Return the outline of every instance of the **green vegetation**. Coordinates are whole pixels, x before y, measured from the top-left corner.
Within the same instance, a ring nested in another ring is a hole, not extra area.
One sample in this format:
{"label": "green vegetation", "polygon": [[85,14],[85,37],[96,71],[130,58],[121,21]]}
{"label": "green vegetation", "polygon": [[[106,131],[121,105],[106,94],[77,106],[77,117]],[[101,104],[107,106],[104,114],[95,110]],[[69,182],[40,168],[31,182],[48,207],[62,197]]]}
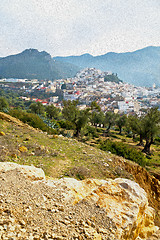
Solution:
{"label": "green vegetation", "polygon": [[0,98],[0,111],[5,112],[7,112],[9,107],[9,105],[6,99],[7,98],[1,97]]}
{"label": "green vegetation", "polygon": [[104,150],[105,151],[110,151],[110,152],[119,156],[121,156],[125,158],[133,161],[137,163],[142,166],[145,166],[146,164],[146,159],[142,152],[141,152],[134,148],[129,146],[128,145],[121,142],[115,142],[108,140],[106,140],[100,144],[100,149]]}
{"label": "green vegetation", "polygon": [[106,133],[108,135],[110,131],[111,127],[115,125],[117,115],[115,113],[111,112],[106,112],[104,120],[104,125],[106,128],[105,134]]}
{"label": "green vegetation", "polygon": [[30,107],[29,107],[31,111],[32,112],[39,115],[43,115],[45,110],[43,104],[40,102],[36,102],[38,103],[31,103]]}
{"label": "green vegetation", "polygon": [[23,99],[19,98],[19,94],[14,92],[15,91],[5,90],[5,91],[1,89],[0,90],[0,96],[6,99],[7,102],[9,106],[8,107],[12,108],[27,109],[30,105],[33,102],[31,101],[24,101]]}
{"label": "green vegetation", "polygon": [[38,79],[50,79],[48,80],[58,79],[66,77],[74,77],[77,72],[79,71],[79,67],[69,63],[65,63],[53,60],[50,55],[46,52],[45,51],[41,52],[35,49],[27,49],[21,53],[3,58],[0,59],[0,63],[1,75],[4,78],[17,78]]}
{"label": "green vegetation", "polygon": [[117,75],[117,74],[112,73],[112,75],[106,75],[104,79],[105,82],[112,82],[119,83],[123,81],[119,79]]}
{"label": "green vegetation", "polygon": [[120,116],[120,115],[117,117],[116,124],[119,129],[119,134],[123,133],[122,132],[122,128],[125,127],[127,120],[127,116],[125,115]]}
{"label": "green vegetation", "polygon": [[48,129],[48,127],[44,122],[38,115],[31,113],[26,112],[21,110],[15,109],[11,110],[10,110],[9,114],[12,116],[17,118],[23,122],[26,123],[35,128],[41,129],[43,131],[47,131],[51,129]]}
{"label": "green vegetation", "polygon": [[75,130],[74,135],[75,137],[79,137],[80,135],[81,130],[87,123],[89,116],[89,109],[84,110],[80,110],[77,108],[78,102],[79,101],[65,101],[63,102],[64,106],[64,109],[63,107],[62,113],[65,119],[73,124],[73,129]]}
{"label": "green vegetation", "polygon": [[129,117],[129,124],[134,134],[135,134],[139,135],[140,141],[139,145],[143,146],[143,139],[146,141],[145,144],[143,151],[144,152],[147,154],[151,154],[151,150],[150,148],[151,146],[154,142],[155,137],[160,133],[160,113],[158,110],[158,108],[152,108],[148,110],[146,114],[140,117],[135,116]]}
{"label": "green vegetation", "polygon": [[143,120],[143,131],[144,129],[143,135],[146,142],[143,150],[145,153],[149,153],[149,155],[151,151],[150,150],[151,144],[155,143],[154,142],[154,138],[160,133],[160,111],[159,113],[158,108],[151,108],[153,109],[149,109]]}
{"label": "green vegetation", "polygon": [[146,164],[148,169],[159,169],[160,159],[159,147],[160,143],[159,137],[160,131],[160,113],[157,108],[150,109],[143,115],[139,117],[135,115],[129,116],[116,114],[112,112],[102,112],[100,106],[95,101],[91,103],[91,106],[84,110],[80,110],[78,106],[78,101],[63,101],[63,110],[61,110],[52,105],[44,106],[39,102],[35,103],[31,102],[27,103],[19,98],[15,93],[12,97],[10,93],[5,96],[5,92],[1,91],[0,106],[1,111],[8,112],[10,115],[15,117],[35,128],[37,128],[50,134],[61,134],[69,138],[74,137],[81,141],[96,147],[100,141],[102,149],[108,151],[136,162],[143,166]]}
{"label": "green vegetation", "polygon": [[[106,167],[103,166],[105,162],[108,162],[108,159],[111,158],[111,154],[92,147],[88,145],[78,141],[72,138],[65,138],[61,136],[49,135],[40,131],[28,128],[27,125],[25,127],[21,127],[16,124],[9,122],[4,121],[0,119],[0,132],[4,132],[5,136],[0,137],[1,144],[0,151],[0,161],[12,161],[20,164],[33,165],[37,167],[41,167],[45,172],[46,176],[55,177],[69,176],[71,177],[75,176],[76,178],[81,179],[88,177],[101,178],[116,177],[114,166],[115,163],[109,162],[110,166],[108,171],[106,171]],[[19,152],[19,146],[23,146],[27,148],[27,152]],[[124,178],[124,176],[132,178],[124,169],[121,174]],[[118,161],[118,156],[117,159],[115,157],[115,162]]]}
{"label": "green vegetation", "polygon": [[60,110],[57,108],[53,106],[55,105],[50,105],[46,106],[46,107],[45,111],[46,109],[46,114],[49,119],[53,119],[57,120],[59,117]]}

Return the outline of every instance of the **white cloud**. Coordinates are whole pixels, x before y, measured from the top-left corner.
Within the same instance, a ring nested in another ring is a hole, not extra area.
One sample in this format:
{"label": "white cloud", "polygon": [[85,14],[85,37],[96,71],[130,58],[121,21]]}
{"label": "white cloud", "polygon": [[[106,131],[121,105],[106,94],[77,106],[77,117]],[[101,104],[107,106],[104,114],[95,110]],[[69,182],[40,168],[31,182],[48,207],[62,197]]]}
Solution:
{"label": "white cloud", "polygon": [[0,19],[0,24],[1,34],[5,40],[1,42],[0,55],[1,56],[14,53],[18,50],[21,51],[27,48],[36,48],[40,50],[45,50],[54,55],[63,55],[80,54],[86,52],[96,55],[97,54],[103,54],[109,51],[130,51],[149,45],[160,45],[159,39],[160,31],[159,23],[160,21],[160,16],[159,12],[160,8],[160,4],[159,0],[146,0],[142,1],[138,0],[130,0],[126,1],[122,0],[47,0],[1,0]]}

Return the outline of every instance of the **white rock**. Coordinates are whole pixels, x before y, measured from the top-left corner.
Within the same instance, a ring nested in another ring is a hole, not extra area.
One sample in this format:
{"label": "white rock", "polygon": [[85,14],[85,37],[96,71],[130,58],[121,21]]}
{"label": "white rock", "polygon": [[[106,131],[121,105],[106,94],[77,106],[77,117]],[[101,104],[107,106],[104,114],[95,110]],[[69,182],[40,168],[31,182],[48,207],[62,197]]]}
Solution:
{"label": "white rock", "polygon": [[16,164],[18,163],[6,162],[0,162],[0,172],[5,172],[13,170],[15,170],[15,169],[23,174],[27,177],[31,179],[32,180],[40,180],[45,179],[45,175],[43,170],[41,168],[37,168],[33,166],[22,165]]}

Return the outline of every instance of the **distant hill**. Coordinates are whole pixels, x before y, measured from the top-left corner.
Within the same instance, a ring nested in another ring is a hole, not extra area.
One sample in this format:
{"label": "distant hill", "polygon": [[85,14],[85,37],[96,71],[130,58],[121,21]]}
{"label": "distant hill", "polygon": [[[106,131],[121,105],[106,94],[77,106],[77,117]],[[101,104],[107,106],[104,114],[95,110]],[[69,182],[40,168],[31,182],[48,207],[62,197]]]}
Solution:
{"label": "distant hill", "polygon": [[14,55],[6,57],[0,58],[0,76],[6,78],[14,78],[43,79],[49,79],[53,80],[55,79],[71,77],[75,76],[75,75],[79,69],[79,68],[74,65],[73,64],[60,62],[51,58],[51,55],[44,51],[40,52],[38,50],[34,49],[27,49],[21,53]]}
{"label": "distant hill", "polygon": [[150,46],[152,47],[147,47],[133,52],[119,53],[110,52],[104,55],[97,56],[93,56],[89,54],[84,54],[80,56],[58,57],[54,57],[53,59],[58,61],[65,62],[77,65],[82,69],[88,67],[94,67],[99,69],[103,71],[111,71],[118,74],[119,78],[126,82],[128,82],[138,86],[152,86],[154,82],[155,84],[160,86],[160,47],[154,47]]}

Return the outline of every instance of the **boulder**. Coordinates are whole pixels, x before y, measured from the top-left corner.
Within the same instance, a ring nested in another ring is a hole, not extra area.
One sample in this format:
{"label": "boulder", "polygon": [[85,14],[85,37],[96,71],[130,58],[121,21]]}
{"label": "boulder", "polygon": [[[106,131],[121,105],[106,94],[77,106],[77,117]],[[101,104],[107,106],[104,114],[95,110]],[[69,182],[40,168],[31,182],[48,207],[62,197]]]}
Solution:
{"label": "boulder", "polygon": [[130,180],[121,178],[104,180],[92,179],[88,179],[81,181],[72,178],[52,179],[46,180],[42,169],[31,166],[19,165],[15,163],[7,162],[2,162],[0,165],[0,187],[1,191],[0,196],[0,238],[5,239],[9,239],[13,238],[19,240],[23,238],[28,239],[63,239],[67,240],[72,239],[103,240],[141,240],[147,239],[159,229],[154,224],[154,209],[149,206],[146,192],[136,183]]}
{"label": "boulder", "polygon": [[0,172],[5,172],[13,170],[18,170],[16,171],[20,172],[28,178],[35,181],[36,180],[40,180],[45,179],[45,175],[43,170],[41,168],[37,168],[33,166],[22,165],[16,164],[18,163],[6,162],[0,162]]}
{"label": "boulder", "polygon": [[66,192],[66,201],[72,200],[73,204],[77,204],[81,201],[86,201],[92,204],[94,204],[101,209],[105,210],[107,217],[111,219],[112,225],[110,228],[110,232],[114,232],[116,239],[125,239],[129,240],[142,239],[146,239],[159,229],[154,224],[154,209],[149,206],[146,192],[136,183],[130,180],[126,179],[119,178],[114,180],[109,179],[107,181],[94,179],[90,179],[79,181],[69,178],[65,178],[60,180],[63,186],[63,183],[68,190]]}

